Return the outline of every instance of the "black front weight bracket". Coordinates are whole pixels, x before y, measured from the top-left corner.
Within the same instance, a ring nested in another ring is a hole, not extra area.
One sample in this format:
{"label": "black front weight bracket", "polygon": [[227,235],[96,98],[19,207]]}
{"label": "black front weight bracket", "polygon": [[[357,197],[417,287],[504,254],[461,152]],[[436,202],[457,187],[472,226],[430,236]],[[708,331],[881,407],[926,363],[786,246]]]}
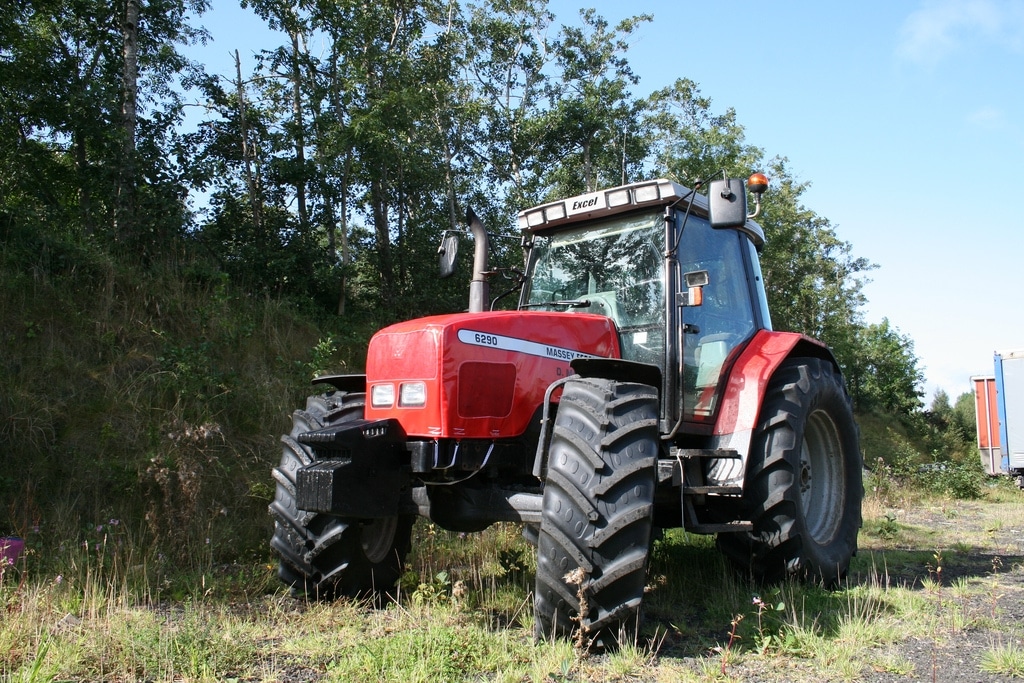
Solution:
{"label": "black front weight bracket", "polygon": [[296,504],[299,509],[348,517],[369,518],[389,517],[398,514],[400,495],[403,482],[402,455],[408,456],[405,447],[406,434],[395,420],[366,420],[360,419],[339,425],[298,435],[298,441],[312,448],[317,458],[315,462],[296,470]]}

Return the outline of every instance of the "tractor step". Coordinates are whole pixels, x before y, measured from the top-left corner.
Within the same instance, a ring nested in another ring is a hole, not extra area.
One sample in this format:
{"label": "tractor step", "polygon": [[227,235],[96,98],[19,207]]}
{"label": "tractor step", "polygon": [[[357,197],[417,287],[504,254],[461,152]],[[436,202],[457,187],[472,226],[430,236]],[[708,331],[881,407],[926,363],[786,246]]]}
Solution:
{"label": "tractor step", "polygon": [[737,459],[740,457],[739,452],[734,449],[705,449],[683,448],[672,448],[669,454],[674,458],[680,458],[684,460],[697,458],[712,459]]}
{"label": "tractor step", "polygon": [[[684,525],[687,530],[695,533],[706,534],[725,533],[748,532],[753,530],[752,522],[745,520],[736,520],[709,522],[703,522],[699,519],[697,510],[694,504],[696,496],[707,492],[708,489],[714,490],[719,489],[734,489],[737,493],[741,493],[740,487],[685,487],[682,497],[684,516]],[[686,495],[693,489],[692,495]]]}
{"label": "tractor step", "polygon": [[741,496],[744,490],[739,486],[683,486],[683,494],[702,495],[710,494],[731,495]]}
{"label": "tractor step", "polygon": [[697,533],[705,534],[720,533],[728,533],[753,531],[753,522],[737,520],[725,523],[718,523],[696,524],[691,526],[687,526],[687,530]]}

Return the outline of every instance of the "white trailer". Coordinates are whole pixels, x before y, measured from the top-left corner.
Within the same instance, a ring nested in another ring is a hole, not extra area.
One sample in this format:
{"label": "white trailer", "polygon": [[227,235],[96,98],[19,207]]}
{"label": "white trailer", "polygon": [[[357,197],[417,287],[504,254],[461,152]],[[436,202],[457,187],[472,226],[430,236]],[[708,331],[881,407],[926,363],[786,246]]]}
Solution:
{"label": "white trailer", "polygon": [[1003,473],[1015,477],[1018,485],[1024,489],[1024,349],[1005,351],[997,351],[994,355],[994,375],[972,377],[975,398],[978,447],[982,462],[987,472],[992,475]]}
{"label": "white trailer", "polygon": [[998,414],[999,418],[1001,451],[1008,464],[1008,472],[1017,478],[1018,485],[1024,487],[1024,348],[1012,351],[996,352],[994,358]]}

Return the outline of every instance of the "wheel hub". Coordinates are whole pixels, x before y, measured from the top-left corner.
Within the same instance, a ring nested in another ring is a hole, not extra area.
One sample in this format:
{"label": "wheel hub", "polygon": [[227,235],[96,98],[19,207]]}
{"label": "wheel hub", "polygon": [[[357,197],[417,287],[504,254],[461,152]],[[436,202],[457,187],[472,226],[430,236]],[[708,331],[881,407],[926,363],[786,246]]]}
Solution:
{"label": "wheel hub", "polygon": [[841,442],[836,424],[825,411],[817,410],[808,417],[801,452],[799,483],[802,508],[809,533],[815,542],[824,545],[832,540],[840,526],[844,504],[846,483]]}
{"label": "wheel hub", "polygon": [[398,517],[386,517],[369,522],[361,526],[361,545],[368,560],[375,564],[384,561],[392,550],[398,522]]}

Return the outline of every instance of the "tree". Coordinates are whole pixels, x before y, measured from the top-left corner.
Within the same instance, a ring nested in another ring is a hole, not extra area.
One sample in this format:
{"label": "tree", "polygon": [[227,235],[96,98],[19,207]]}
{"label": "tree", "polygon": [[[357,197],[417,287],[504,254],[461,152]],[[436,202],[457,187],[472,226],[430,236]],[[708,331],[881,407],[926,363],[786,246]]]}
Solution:
{"label": "tree", "polygon": [[582,27],[565,26],[551,48],[560,73],[548,83],[549,110],[546,117],[544,142],[548,154],[560,161],[544,177],[552,195],[564,196],[592,191],[599,187],[620,184],[632,177],[646,156],[646,145],[637,123],[644,106],[643,102],[632,97],[629,88],[640,80],[632,71],[624,54],[628,48],[627,38],[643,23],[651,21],[653,15],[640,15],[622,20],[613,28],[592,9],[581,10]]}
{"label": "tree", "polygon": [[946,423],[950,422],[953,409],[950,403],[948,394],[942,389],[938,389],[934,396],[929,410],[936,419],[942,422]]}
{"label": "tree", "polygon": [[500,199],[496,204],[506,216],[512,216],[519,209],[539,201],[541,165],[537,160],[539,152],[537,142],[544,133],[546,74],[553,57],[546,33],[554,17],[542,4],[529,0],[493,0],[472,8],[466,24],[466,53],[462,77],[470,90],[461,104],[471,121],[475,117],[479,124],[467,128],[466,137],[472,148],[464,171],[477,179],[474,184],[480,189],[474,203],[478,207],[485,196],[499,190]]}
{"label": "tree", "polygon": [[921,410],[923,393],[920,388],[924,378],[922,371],[918,368],[912,339],[891,326],[887,318],[879,324],[868,325],[860,330],[858,336],[858,348],[853,368],[847,370],[847,384],[856,406],[862,410],[878,409],[905,416],[909,416]]}
{"label": "tree", "polygon": [[794,180],[789,173],[784,159],[774,159],[767,168],[772,180],[772,191],[764,198],[764,214],[758,219],[769,237],[761,260],[775,329],[799,331],[821,339],[832,348],[845,372],[849,374],[855,367],[863,320],[865,274],[876,267],[865,258],[854,256],[852,245],[840,239],[829,221],[802,205],[800,199],[808,185]]}
{"label": "tree", "polygon": [[136,129],[138,122],[138,45],[140,10],[139,0],[126,0],[126,10],[124,24],[122,94],[122,142],[120,175],[117,186],[117,198],[115,216],[115,233],[128,235],[134,231],[135,211]]}
{"label": "tree", "polygon": [[[335,308],[341,313],[353,292],[364,300],[366,309],[400,315],[438,304],[431,262],[428,281],[425,254],[435,252],[440,231],[462,224],[459,196],[469,185],[459,181],[470,150],[461,132],[469,121],[466,88],[457,81],[465,58],[454,26],[461,20],[446,4],[395,0],[370,6],[352,1],[315,1],[297,6],[277,0],[257,0],[251,5],[270,25],[285,34],[287,44],[264,52],[252,87],[263,106],[243,107],[241,113],[258,107],[267,113],[268,142],[264,168],[267,185],[283,185],[281,209],[295,216],[281,225],[287,233],[279,238],[295,267],[288,282],[302,279],[302,273],[315,272],[318,282],[336,281]],[[216,212],[233,206],[231,202],[216,204],[209,225],[230,226]],[[240,120],[231,124],[231,135],[252,127]]]}
{"label": "tree", "polygon": [[925,415],[928,420],[943,436],[952,438],[955,444],[966,444],[974,441],[976,428],[975,421],[974,393],[966,392],[958,397],[955,406],[951,404],[948,394],[944,390],[940,389],[935,392],[931,405]]}
{"label": "tree", "polygon": [[[180,119],[180,102],[174,88],[177,77],[189,81],[196,69],[174,49],[204,36],[185,22],[187,12],[201,13],[207,6],[206,0],[125,0],[113,4],[89,0],[36,0],[6,4],[0,19],[0,139],[0,158],[11,162],[5,204],[26,202],[62,217],[61,227],[79,237],[95,234],[150,251],[159,232],[183,229],[182,189],[167,161],[171,138]],[[149,216],[168,216],[164,224],[131,225],[130,217],[139,203]],[[15,217],[30,212],[13,210]]]}
{"label": "tree", "polygon": [[712,113],[710,99],[701,95],[698,85],[689,79],[681,78],[669,87],[654,92],[647,100],[644,127],[654,132],[650,154],[658,172],[688,187],[694,187],[725,172],[735,176],[745,177],[750,171],[763,166],[763,150],[745,143],[745,130],[737,122],[735,111],[731,109],[720,115]]}
{"label": "tree", "polygon": [[951,416],[951,422],[954,428],[965,436],[965,442],[972,443],[975,441],[977,432],[977,423],[975,397],[973,392],[964,392],[958,396],[954,404]]}
{"label": "tree", "polygon": [[[262,162],[267,181],[262,194],[275,196],[277,235],[272,241],[289,253],[285,268],[256,270],[296,284],[301,272],[324,271],[339,281],[338,311],[354,291],[365,306],[401,316],[429,311],[441,301],[433,274],[434,246],[443,230],[461,230],[465,206],[470,203],[493,225],[502,225],[517,210],[553,195],[565,196],[632,180],[644,169],[693,187],[722,173],[743,177],[753,170],[766,170],[773,180],[759,219],[768,237],[761,260],[776,329],[805,332],[831,345],[861,400],[910,410],[914,398],[866,377],[882,365],[870,347],[891,339],[862,321],[864,277],[874,266],[841,240],[830,222],[801,203],[808,184],[794,179],[784,158],[765,159],[763,150],[748,143],[734,110],[716,114],[695,83],[685,78],[641,101],[629,92],[638,81],[627,60],[628,39],[650,16],[634,16],[612,27],[592,10],[582,12],[580,26],[563,26],[552,41],[545,37],[553,17],[542,3],[526,0],[493,0],[464,12],[458,6],[393,0],[375,6],[320,0],[297,6],[275,0],[255,0],[255,9],[286,36],[283,46],[266,53],[256,94],[263,106],[237,106],[240,114],[252,112],[253,130],[260,130],[258,110],[264,111]],[[240,206],[225,197],[214,208],[232,213],[231,221],[216,215],[210,225],[223,231],[237,225]],[[234,117],[230,134],[250,139],[248,115]],[[904,373],[915,376],[912,348],[903,348]],[[260,147],[253,143],[243,154],[247,167]],[[316,56],[307,47],[314,37],[322,46]],[[246,185],[251,199],[255,178],[247,172]],[[235,100],[245,100],[239,73]],[[233,193],[237,180],[223,189]]]}

